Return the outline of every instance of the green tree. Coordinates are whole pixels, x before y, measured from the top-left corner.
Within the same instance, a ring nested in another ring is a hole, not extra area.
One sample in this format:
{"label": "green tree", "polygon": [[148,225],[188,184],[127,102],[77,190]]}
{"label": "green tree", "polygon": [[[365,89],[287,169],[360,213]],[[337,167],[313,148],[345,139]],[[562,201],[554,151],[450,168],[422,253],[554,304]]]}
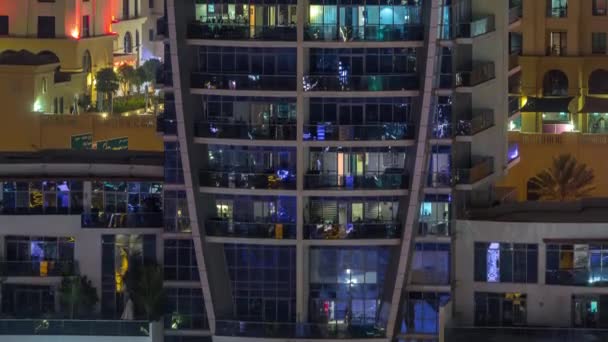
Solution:
{"label": "green tree", "polygon": [[130,297],[133,301],[137,312],[143,313],[146,319],[150,321],[157,321],[161,319],[163,313],[165,294],[163,286],[163,275],[162,268],[157,264],[153,262],[148,262],[142,263],[140,258],[136,256],[130,257],[129,268],[125,277],[125,283]]}
{"label": "green tree", "polygon": [[[103,96],[98,96],[98,102],[101,104],[98,104],[99,109],[103,111],[104,109],[108,108],[111,113],[112,111],[112,101],[114,93],[119,89],[119,83],[118,78],[116,74],[112,68],[103,68],[97,72],[96,77],[96,90]],[[110,105],[106,107],[106,101]]]}
{"label": "green tree", "polygon": [[588,196],[596,188],[593,184],[594,180],[594,172],[583,163],[579,163],[571,154],[562,154],[553,158],[552,165],[548,168],[540,172],[529,181],[535,189],[530,191],[538,195],[540,200],[553,201],[563,201],[576,200]]}
{"label": "green tree", "polygon": [[[145,61],[141,67],[142,71],[142,77],[143,83],[147,84],[145,90],[144,89],[145,95],[146,110],[148,110],[149,102],[148,97],[150,92],[154,93],[156,86],[156,76],[162,67],[162,63],[156,59],[150,59]],[[152,104],[155,110],[156,112],[156,104]]]}
{"label": "green tree", "polygon": [[130,95],[131,86],[134,82],[136,77],[136,72],[133,66],[127,64],[123,64],[118,68],[117,73],[118,79],[120,84],[120,88],[124,96]]}
{"label": "green tree", "polygon": [[62,280],[59,290],[60,301],[64,311],[69,313],[69,318],[73,319],[76,317],[93,312],[96,304],[99,300],[96,289],[93,286],[90,280],[85,276],[65,276]]}
{"label": "green tree", "polygon": [[141,88],[144,83],[148,81],[146,81],[147,74],[146,76],[146,71],[140,65],[135,71],[135,75],[133,80],[133,84],[136,88],[136,91],[139,95],[141,92]]}

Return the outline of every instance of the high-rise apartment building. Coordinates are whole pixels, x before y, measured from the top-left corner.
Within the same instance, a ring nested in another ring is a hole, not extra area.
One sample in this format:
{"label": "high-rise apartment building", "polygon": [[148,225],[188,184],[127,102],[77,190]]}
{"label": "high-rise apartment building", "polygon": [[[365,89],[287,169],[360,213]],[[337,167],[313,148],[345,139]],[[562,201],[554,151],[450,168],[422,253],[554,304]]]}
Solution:
{"label": "high-rise apartment building", "polygon": [[[169,188],[175,201],[164,213],[172,212],[172,238],[184,240],[197,256],[187,264],[198,270],[195,277],[177,278],[168,284],[178,293],[197,288],[203,297],[205,322],[191,331],[164,328],[166,336],[183,341],[211,335],[217,341],[281,338],[362,339],[384,341],[440,338],[439,309],[451,297],[452,271],[451,221],[477,201],[487,201],[497,195],[491,186],[515,158],[508,158],[506,138],[507,116],[509,4],[505,1],[424,0],[344,2],[313,1],[233,2],[197,0],[168,0],[165,88],[165,112],[158,122],[165,138],[165,202]],[[165,251],[175,245],[165,240]],[[178,255],[185,253],[178,244]]]}
{"label": "high-rise apartment building", "polygon": [[[528,180],[550,165],[553,157],[563,153],[569,153],[593,169],[596,175],[606,174],[606,167],[598,156],[606,149],[606,123],[608,108],[606,78],[608,66],[606,43],[608,20],[606,2],[601,0],[553,0],[533,1],[514,1],[515,7],[521,8],[523,14],[517,25],[513,25],[510,40],[511,63],[513,75],[510,80],[509,91],[511,95],[510,108],[509,141],[519,145],[519,152],[522,157],[521,163],[513,169],[501,185],[517,188],[519,200],[535,200],[534,187]],[[596,177],[596,188],[591,195],[604,197],[608,195],[608,186],[602,178]]]}

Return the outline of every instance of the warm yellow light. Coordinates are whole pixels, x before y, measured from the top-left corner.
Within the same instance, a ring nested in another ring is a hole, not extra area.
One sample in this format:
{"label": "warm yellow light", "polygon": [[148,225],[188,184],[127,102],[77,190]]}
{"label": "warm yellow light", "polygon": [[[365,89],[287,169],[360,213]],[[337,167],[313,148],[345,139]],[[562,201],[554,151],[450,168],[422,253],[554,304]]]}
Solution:
{"label": "warm yellow light", "polygon": [[42,106],[40,102],[41,101],[37,99],[34,103],[33,106],[33,111],[36,112],[42,112]]}
{"label": "warm yellow light", "polygon": [[71,35],[74,39],[78,39],[80,38],[79,33],[79,29],[75,27],[75,28],[72,29],[70,35],[71,33]]}
{"label": "warm yellow light", "polygon": [[321,16],[322,11],[321,6],[317,5],[311,5],[309,8],[309,12],[310,18],[308,19],[312,22],[316,22],[315,18],[316,19],[320,16]]}
{"label": "warm yellow light", "polygon": [[102,113],[101,115],[103,119],[106,119],[108,116],[108,114],[106,113]]}

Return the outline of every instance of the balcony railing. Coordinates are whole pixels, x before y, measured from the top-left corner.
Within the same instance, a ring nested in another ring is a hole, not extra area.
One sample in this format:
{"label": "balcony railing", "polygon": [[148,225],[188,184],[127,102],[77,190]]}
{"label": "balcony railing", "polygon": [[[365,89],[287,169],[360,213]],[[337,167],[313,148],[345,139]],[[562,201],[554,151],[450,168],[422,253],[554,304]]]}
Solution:
{"label": "balcony railing", "polygon": [[348,141],[387,140],[397,140],[414,139],[415,133],[415,129],[413,124],[405,123],[387,123],[372,125],[348,125],[327,123],[312,125],[304,125],[304,140],[325,141]]}
{"label": "balcony railing", "polygon": [[37,277],[56,276],[73,275],[77,273],[77,262],[70,260],[50,260],[46,261],[0,261],[0,275],[12,277]]}
{"label": "balcony railing", "polygon": [[449,220],[431,219],[421,218],[419,225],[418,236],[449,236],[450,232],[449,227]]}
{"label": "balcony railing", "polygon": [[474,65],[471,71],[460,71],[456,73],[455,78],[455,87],[472,87],[490,80],[495,78],[495,67],[493,62],[482,62]]}
{"label": "balcony railing", "polygon": [[296,187],[296,174],[288,170],[280,170],[275,172],[258,173],[254,172],[220,171],[202,171],[199,173],[200,185],[208,187],[237,188],[246,189],[286,189],[294,190]]}
{"label": "balcony railing", "polygon": [[194,72],[191,76],[191,88],[215,89],[236,90],[264,90],[287,91],[295,91],[297,86],[297,81],[295,75],[266,75],[244,74],[221,74]]}
{"label": "balcony railing", "polygon": [[573,269],[547,270],[545,280],[546,284],[555,285],[584,286],[608,287],[608,270],[597,269],[597,270],[586,268],[575,268]]}
{"label": "balcony railing", "polygon": [[315,171],[310,171],[305,176],[305,188],[310,189],[368,189],[372,190],[385,189],[406,189],[408,185],[408,178],[406,174],[402,172],[398,173],[387,173],[371,172],[360,175],[339,175],[334,172],[327,172],[315,173]]}
{"label": "balcony railing", "polygon": [[444,171],[433,172],[429,173],[428,186],[436,188],[437,187],[450,187],[453,185],[453,181],[451,171]]}
{"label": "balcony railing", "polygon": [[458,31],[455,38],[472,38],[486,34],[495,30],[495,19],[493,15],[490,15],[485,17],[473,20],[468,23],[462,23],[457,26]]}
{"label": "balcony railing", "polygon": [[195,22],[188,25],[188,38],[193,39],[243,40],[290,41],[297,41],[297,30],[295,25],[285,26],[251,26],[247,24],[227,23],[207,23]]}
{"label": "balcony railing", "polygon": [[508,100],[509,117],[510,116],[512,116],[520,111],[521,106],[520,105],[520,100],[518,96],[510,96]]}
{"label": "balcony railing", "polygon": [[166,135],[176,135],[177,133],[177,124],[176,120],[172,119],[168,119],[163,116],[158,116],[157,118],[157,122],[156,126],[157,128],[157,132],[162,133]]}
{"label": "balcony railing", "polygon": [[520,50],[515,52],[512,52],[509,56],[509,70],[512,70],[518,67],[519,65],[519,57],[521,54]]}
{"label": "balcony railing", "polygon": [[89,336],[142,336],[140,337],[150,336],[150,327],[149,322],[145,321],[107,320],[68,320],[46,319],[0,319],[0,335],[16,335],[20,336],[31,335],[44,335]]}
{"label": "balcony railing", "polygon": [[376,25],[354,26],[339,26],[335,24],[331,25],[327,24],[308,24],[305,29],[305,40],[312,41],[335,41],[340,42],[363,41],[416,41],[424,39],[424,29],[423,25]]}
{"label": "balcony railing", "polygon": [[283,239],[296,239],[296,223],[268,222],[239,222],[223,220],[216,220],[210,219],[205,222],[206,231],[208,236],[232,237],[245,238],[260,238]]}
{"label": "balcony railing", "polygon": [[326,339],[344,339],[377,338],[382,338],[386,336],[385,329],[370,325],[325,324],[303,323],[256,322],[234,321],[218,320],[216,323],[216,335],[221,336],[228,336],[272,338],[303,338]]}
{"label": "balcony railing", "polygon": [[304,91],[389,91],[412,90],[418,89],[418,76],[414,74],[396,74],[391,75],[374,75],[352,76],[309,75],[304,77]]}
{"label": "balcony railing", "polygon": [[305,239],[324,239],[328,240],[341,239],[387,239],[398,238],[400,235],[400,224],[397,222],[370,222],[368,223],[329,224],[325,223],[311,224],[304,224],[304,235]]}
{"label": "balcony railing", "polygon": [[471,120],[458,120],[456,125],[455,136],[471,136],[476,134],[494,125],[494,114],[492,110],[484,110],[476,112]]}
{"label": "balcony railing", "polygon": [[517,21],[522,18],[523,14],[523,10],[521,4],[520,5],[513,7],[509,9],[509,23],[511,24]]}
{"label": "balcony railing", "polygon": [[139,213],[102,213],[90,213],[81,215],[81,224],[82,228],[158,228],[163,227],[163,212],[151,212],[147,213],[143,212]]}
{"label": "balcony railing", "polygon": [[488,176],[494,172],[494,161],[492,157],[483,157],[478,162],[474,162],[472,167],[468,168],[462,168],[454,170],[453,174],[454,180],[457,184],[472,184]]}
{"label": "balcony railing", "polygon": [[507,158],[507,162],[510,163],[518,158],[519,158],[519,144],[515,142],[513,142],[508,145]]}
{"label": "balcony railing", "polygon": [[276,124],[254,125],[243,122],[241,123],[233,123],[211,122],[200,122],[196,123],[196,128],[195,132],[197,137],[212,138],[235,139],[258,140],[296,140],[297,130],[295,123],[283,124]]}

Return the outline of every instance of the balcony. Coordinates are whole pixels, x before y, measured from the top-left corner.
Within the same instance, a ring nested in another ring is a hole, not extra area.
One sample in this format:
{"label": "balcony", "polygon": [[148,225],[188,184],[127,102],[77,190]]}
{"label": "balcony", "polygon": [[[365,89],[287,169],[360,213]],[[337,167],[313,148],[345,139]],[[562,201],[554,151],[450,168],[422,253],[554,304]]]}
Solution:
{"label": "balcony", "polygon": [[419,85],[418,76],[413,74],[403,74],[397,75],[394,74],[390,75],[374,75],[352,76],[309,75],[304,77],[304,91],[369,91],[373,92],[386,91],[394,91],[417,90]]}
{"label": "balcony", "polygon": [[452,187],[453,183],[452,175],[450,171],[446,170],[442,171],[434,172],[429,173],[429,177],[428,186],[435,188],[442,187]]}
{"label": "balcony", "polygon": [[256,338],[298,338],[321,339],[363,339],[384,338],[386,335],[385,330],[374,325],[360,325],[334,324],[296,323],[262,322],[230,321],[219,320],[216,323],[216,335],[221,336],[232,336]]}
{"label": "balcony", "polygon": [[548,269],[546,272],[546,276],[545,280],[546,284],[553,285],[580,286],[593,287],[608,287],[608,271],[599,268],[596,270],[585,267],[584,268],[562,269]]}
{"label": "balcony", "polygon": [[81,224],[82,228],[159,228],[163,227],[163,212],[137,213],[107,213],[99,212],[101,213],[81,214]]}
{"label": "balcony", "polygon": [[275,172],[266,172],[262,173],[256,172],[224,171],[201,171],[199,174],[200,185],[204,187],[235,188],[242,189],[275,189],[296,190],[296,174],[288,170],[279,170]]}
{"label": "balcony", "polygon": [[157,122],[156,126],[157,130],[157,133],[161,133],[165,135],[177,135],[177,124],[176,120],[172,119],[168,119],[161,115],[157,117]]}
{"label": "balcony", "polygon": [[259,140],[296,140],[297,130],[295,123],[275,124],[254,125],[244,122],[236,123],[212,122],[207,121],[196,123],[195,130],[196,137],[209,138],[232,139]]}
{"label": "balcony", "polygon": [[509,9],[509,24],[513,24],[519,20],[523,17],[523,9],[521,4],[516,5],[516,6]]}
{"label": "balcony", "polygon": [[246,24],[228,23],[209,23],[196,22],[188,24],[188,39],[206,39],[229,40],[250,40],[273,41],[291,41],[295,42],[297,39],[297,30],[295,25],[285,26],[251,26]]}
{"label": "balcony", "polygon": [[239,222],[217,219],[209,219],[205,223],[206,232],[208,236],[245,238],[257,238],[280,239],[296,239],[296,223],[268,222]]}
{"label": "balcony", "polygon": [[468,120],[467,119],[459,120],[456,125],[455,136],[473,136],[482,131],[494,126],[494,112],[491,110],[481,110],[475,112],[472,119]]}
{"label": "balcony", "polygon": [[471,163],[472,167],[463,168],[459,168],[453,171],[454,179],[456,184],[473,184],[491,175],[494,171],[494,161],[493,157],[473,157],[473,162]]}
{"label": "balcony", "polygon": [[509,118],[519,113],[521,108],[520,104],[520,100],[518,96],[509,96],[508,101]]}
{"label": "balcony", "polygon": [[210,89],[237,90],[263,90],[286,91],[296,91],[297,85],[297,81],[295,75],[275,75],[231,74],[218,74],[195,72],[191,75],[191,88]]}
{"label": "balcony", "polygon": [[327,123],[312,125],[305,125],[304,130],[303,139],[311,141],[358,141],[399,140],[414,139],[415,135],[415,128],[413,124],[405,123],[393,122],[373,125],[346,125]]}
{"label": "balcony", "polygon": [[519,67],[519,56],[521,55],[521,51],[515,51],[517,52],[512,52],[509,56],[508,63],[509,61],[509,66],[508,66],[510,73],[513,69],[514,70]]}
{"label": "balcony", "polygon": [[358,189],[381,190],[387,190],[406,189],[408,185],[408,177],[402,169],[386,169],[383,173],[377,172],[368,172],[362,175],[344,175],[331,172],[308,171],[304,178],[305,189],[334,189],[353,190]]}
{"label": "balcony", "polygon": [[304,239],[334,240],[357,239],[390,239],[399,238],[400,234],[401,226],[400,222],[369,222],[341,224],[321,223],[304,225]]}
{"label": "balcony", "polygon": [[495,19],[493,15],[489,15],[478,19],[475,19],[468,23],[460,23],[457,27],[456,38],[474,38],[486,34],[495,30]]}
{"label": "balcony", "polygon": [[456,73],[455,78],[455,87],[473,87],[480,84],[495,78],[495,69],[494,62],[481,62],[479,63],[474,63],[474,65],[470,71],[460,71]]}
{"label": "balcony", "polygon": [[72,260],[60,260],[38,261],[0,261],[0,276],[17,277],[58,277],[66,275],[73,275],[77,273],[77,263]]}
{"label": "balcony", "polygon": [[[0,319],[0,335],[27,336],[25,335],[58,336],[108,336],[149,337],[151,333],[150,323],[146,321],[104,320],[72,320],[50,319]],[[129,341],[146,341],[150,339],[129,339]],[[31,341],[29,337],[23,337],[24,340]],[[44,341],[41,337],[40,341]]]}
{"label": "balcony", "polygon": [[304,39],[307,41],[320,41],[343,42],[361,41],[370,42],[399,41],[419,41],[424,39],[424,29],[423,25],[376,25],[354,26],[344,26],[325,24],[310,24],[305,27],[305,35]]}

